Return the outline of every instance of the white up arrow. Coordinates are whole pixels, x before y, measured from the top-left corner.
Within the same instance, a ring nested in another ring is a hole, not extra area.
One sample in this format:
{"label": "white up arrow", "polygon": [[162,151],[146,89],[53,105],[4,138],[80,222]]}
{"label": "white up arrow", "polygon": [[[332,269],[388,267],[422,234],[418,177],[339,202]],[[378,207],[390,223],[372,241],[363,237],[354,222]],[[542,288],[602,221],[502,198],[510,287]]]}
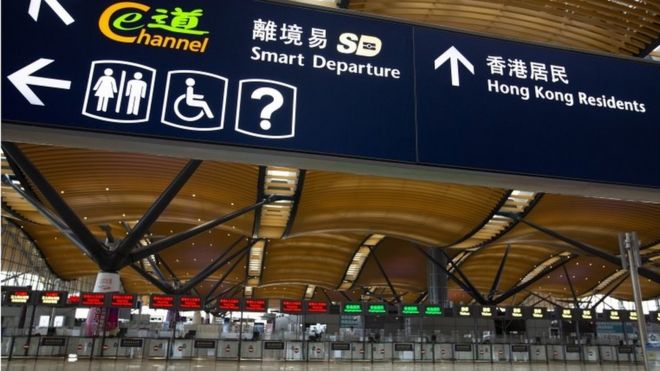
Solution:
{"label": "white up arrow", "polygon": [[55,60],[49,59],[41,58],[8,76],[9,80],[28,101],[30,104],[35,105],[43,106],[44,104],[36,95],[28,85],[31,85],[69,90],[71,85],[71,81],[33,76],[32,75],[33,73],[52,63]]}
{"label": "white up arrow", "polygon": [[452,46],[441,55],[435,59],[434,64],[436,70],[441,66],[448,60],[450,60],[452,86],[460,86],[459,73],[459,68],[458,64],[459,62],[468,70],[474,75],[474,66],[453,46]]}
{"label": "white up arrow", "polygon": [[[67,26],[74,22],[73,18],[63,7],[57,0],[43,0]],[[41,6],[42,0],[30,0],[28,13],[36,22],[38,19],[39,13]]]}

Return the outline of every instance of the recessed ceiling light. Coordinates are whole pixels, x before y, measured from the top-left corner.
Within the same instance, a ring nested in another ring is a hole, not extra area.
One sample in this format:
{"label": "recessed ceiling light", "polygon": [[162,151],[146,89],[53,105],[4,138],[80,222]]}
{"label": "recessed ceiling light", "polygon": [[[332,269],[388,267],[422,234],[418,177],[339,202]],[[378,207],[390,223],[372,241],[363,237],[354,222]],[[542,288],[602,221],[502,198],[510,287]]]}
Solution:
{"label": "recessed ceiling light", "polygon": [[230,202],[232,203],[229,205],[234,206],[234,202]]}
{"label": "recessed ceiling light", "polygon": [[192,196],[194,199],[196,196],[196,194],[193,193]]}
{"label": "recessed ceiling light", "polygon": [[111,188],[107,187],[106,186],[105,191],[110,191],[110,189]]}
{"label": "recessed ceiling light", "polygon": [[64,194],[64,190],[62,190],[61,189],[60,194]]}

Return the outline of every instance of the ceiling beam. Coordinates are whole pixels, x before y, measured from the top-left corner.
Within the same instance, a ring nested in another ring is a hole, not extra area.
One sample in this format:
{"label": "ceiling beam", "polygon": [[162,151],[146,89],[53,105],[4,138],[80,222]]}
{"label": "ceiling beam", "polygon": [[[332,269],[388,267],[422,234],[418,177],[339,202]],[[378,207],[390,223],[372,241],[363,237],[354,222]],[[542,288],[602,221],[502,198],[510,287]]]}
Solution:
{"label": "ceiling beam", "polygon": [[159,289],[166,294],[175,294],[175,290],[172,286],[165,282],[158,279],[147,272],[138,265],[134,263],[129,266],[134,270],[153,285]]}
{"label": "ceiling beam", "polygon": [[578,301],[577,295],[569,275],[568,271],[565,264],[562,267],[566,279],[571,291],[574,303],[575,308],[580,308],[579,303],[579,299]]}
{"label": "ceiling beam", "polygon": [[401,300],[398,295],[390,279],[380,261],[376,255],[375,256],[375,251],[378,245],[374,246],[368,246],[370,251],[370,256],[372,256],[379,269],[381,273],[385,279],[388,285],[390,290],[395,298],[396,302],[401,303]]}
{"label": "ceiling beam", "polygon": [[479,291],[463,273],[459,268],[453,261],[446,253],[443,249],[440,249],[440,252],[445,256],[448,263],[461,278],[464,282],[477,297],[472,296],[480,303],[482,304],[488,302]]}
{"label": "ceiling beam", "polygon": [[608,290],[606,294],[602,295],[601,299],[598,300],[592,307],[592,309],[594,309],[599,305],[617,289],[626,281],[629,275],[629,273],[625,273],[616,284],[613,285],[610,290]]}
{"label": "ceiling beam", "polygon": [[492,301],[493,297],[495,294],[499,285],[500,280],[503,272],[506,261],[507,261],[508,255],[510,248],[510,244],[506,244],[505,250],[504,254],[502,258],[498,269],[492,285],[487,297],[488,301]]}
{"label": "ceiling beam", "polygon": [[120,243],[114,251],[111,259],[113,264],[119,267],[128,254],[132,251],[152,225],[156,221],[178,193],[199,167],[203,161],[197,160],[190,160],[167,187],[159,196],[125,238]]}
{"label": "ceiling beam", "polygon": [[297,213],[301,196],[302,196],[303,187],[306,173],[306,170],[302,169],[299,169],[298,178],[296,189],[293,198],[292,206],[287,224],[283,233],[282,238],[286,238],[290,233],[293,227]]}

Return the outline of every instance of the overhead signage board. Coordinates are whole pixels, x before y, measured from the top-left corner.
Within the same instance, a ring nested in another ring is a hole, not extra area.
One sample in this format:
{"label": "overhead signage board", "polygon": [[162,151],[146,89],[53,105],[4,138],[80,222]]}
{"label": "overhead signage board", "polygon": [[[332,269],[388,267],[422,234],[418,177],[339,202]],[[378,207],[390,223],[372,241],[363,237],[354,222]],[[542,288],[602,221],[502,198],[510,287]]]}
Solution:
{"label": "overhead signage board", "polygon": [[611,321],[620,321],[624,318],[622,316],[623,312],[622,311],[612,310],[606,310],[604,311],[605,317],[605,319]]}
{"label": "overhead signage board", "polygon": [[444,310],[442,306],[438,305],[427,304],[424,308],[424,316],[433,317],[440,317],[444,315]]}
{"label": "overhead signage board", "polygon": [[574,314],[572,310],[570,309],[562,309],[561,312],[561,318],[564,319],[571,320],[574,318]]}
{"label": "overhead signage board", "polygon": [[220,310],[229,311],[240,311],[241,309],[241,304],[240,299],[236,298],[220,298],[218,301],[218,306]]}
{"label": "overhead signage board", "polygon": [[399,310],[400,314],[404,316],[418,316],[422,314],[421,308],[421,304],[404,304],[400,305]]}
{"label": "overhead signage board", "polygon": [[134,308],[137,303],[137,296],[130,294],[108,294],[110,298],[109,303],[110,308]]}
{"label": "overhead signage board", "polygon": [[152,309],[168,309],[168,310],[176,308],[175,297],[174,295],[164,295],[154,294],[150,296],[150,300],[149,307]]}
{"label": "overhead signage board", "polygon": [[342,313],[345,314],[349,314],[358,315],[363,314],[363,307],[362,303],[356,302],[358,303],[352,303],[348,302],[350,303],[344,303]]}
{"label": "overhead signage board", "polygon": [[2,1],[2,31],[13,36],[3,39],[3,121],[15,125],[38,126],[148,138],[158,138],[193,143],[206,143],[422,165],[660,188],[660,162],[651,160],[660,130],[655,119],[660,112],[660,68],[657,63],[586,53],[492,38],[343,12],[277,2],[250,0],[196,0],[177,5],[165,0],[118,1],[110,0],[76,2],[75,6],[55,0],[38,7],[19,1]]}
{"label": "overhead signage board", "polygon": [[304,303],[306,312],[310,314],[323,314],[328,313],[329,309],[328,303],[327,302],[315,301],[307,301]]}
{"label": "overhead signage board", "polygon": [[189,296],[183,295],[178,297],[178,308],[183,311],[194,311],[202,309],[202,301],[201,297],[197,296]]}
{"label": "overhead signage board", "polygon": [[245,299],[244,302],[244,311],[251,312],[267,312],[267,304],[265,299]]}
{"label": "overhead signage board", "polygon": [[469,306],[457,306],[459,307],[455,307],[455,312],[456,312],[458,317],[470,317],[472,314],[471,307]]}
{"label": "overhead signage board", "polygon": [[510,310],[510,317],[514,318],[515,319],[521,319],[525,318],[525,316],[524,311],[522,307],[511,307]]}
{"label": "overhead signage board", "polygon": [[384,315],[388,314],[388,311],[387,304],[383,303],[367,303],[367,307],[366,314],[373,315]]}
{"label": "overhead signage board", "polygon": [[540,307],[530,307],[532,308],[528,308],[529,313],[530,313],[528,317],[534,319],[545,319],[546,317],[546,312],[547,314],[546,308]]}
{"label": "overhead signage board", "polygon": [[5,295],[5,302],[7,305],[20,306],[28,304],[30,301],[31,295],[31,291],[27,290],[8,290]]}
{"label": "overhead signage board", "polygon": [[303,302],[299,300],[281,300],[281,308],[280,308],[282,313],[293,314],[301,314],[304,312],[303,307]]}
{"label": "overhead signage board", "polygon": [[635,311],[628,311],[624,313],[628,314],[626,319],[630,321],[637,321],[638,319],[637,312]]}
{"label": "overhead signage board", "polygon": [[68,293],[63,291],[41,291],[37,293],[36,300],[37,300],[36,304],[46,306],[59,306],[65,304],[67,300]]}
{"label": "overhead signage board", "polygon": [[104,307],[105,305],[106,295],[103,293],[84,292],[80,294],[80,300],[79,305],[82,307]]}
{"label": "overhead signage board", "polygon": [[484,318],[489,318],[493,317],[495,308],[493,307],[487,306],[485,306],[480,308],[480,316]]}

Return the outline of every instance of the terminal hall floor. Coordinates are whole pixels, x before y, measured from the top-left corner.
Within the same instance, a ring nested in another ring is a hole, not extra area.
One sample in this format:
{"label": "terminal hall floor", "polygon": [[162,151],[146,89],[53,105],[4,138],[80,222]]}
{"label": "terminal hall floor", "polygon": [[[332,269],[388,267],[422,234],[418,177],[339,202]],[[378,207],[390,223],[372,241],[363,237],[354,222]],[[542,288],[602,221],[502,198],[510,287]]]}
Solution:
{"label": "terminal hall floor", "polygon": [[[623,365],[589,365],[554,363],[548,364],[503,364],[469,363],[416,364],[408,363],[306,363],[284,362],[248,362],[222,361],[218,362],[208,361],[176,361],[172,362],[148,360],[138,361],[112,360],[103,360],[68,362],[64,360],[46,360],[42,359],[37,361],[33,360],[22,360],[2,361],[2,371],[53,371],[60,370],[83,371],[191,371],[224,370],[249,371],[253,370],[270,371],[292,371],[315,370],[340,371],[458,371],[521,371],[525,370],[544,371],[633,371],[644,370],[643,366]],[[651,370],[660,370],[660,363],[651,366]]]}

